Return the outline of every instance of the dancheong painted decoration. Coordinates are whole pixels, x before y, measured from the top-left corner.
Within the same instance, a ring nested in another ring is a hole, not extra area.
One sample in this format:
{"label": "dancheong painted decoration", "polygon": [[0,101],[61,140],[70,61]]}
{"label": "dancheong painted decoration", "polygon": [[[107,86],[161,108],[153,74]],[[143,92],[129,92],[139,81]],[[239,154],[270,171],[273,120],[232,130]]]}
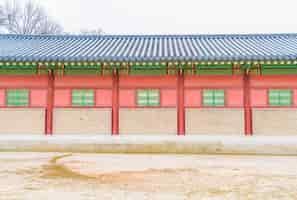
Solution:
{"label": "dancheong painted decoration", "polygon": [[42,35],[0,35],[0,133],[73,134],[149,134],[170,134],[174,135],[209,134],[265,135],[272,134],[284,135],[297,133],[297,34],[254,34],[249,35],[125,35],[79,36],[64,35],[58,36]]}

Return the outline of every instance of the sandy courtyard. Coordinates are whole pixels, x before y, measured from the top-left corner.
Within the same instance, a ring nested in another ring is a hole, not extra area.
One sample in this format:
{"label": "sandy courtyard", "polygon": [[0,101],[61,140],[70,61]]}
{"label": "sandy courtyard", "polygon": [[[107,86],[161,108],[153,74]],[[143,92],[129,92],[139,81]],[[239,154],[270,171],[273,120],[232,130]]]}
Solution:
{"label": "sandy courtyard", "polygon": [[246,200],[263,199],[268,200],[272,199],[283,200],[297,199],[297,157],[241,156],[215,155],[151,155],[129,154],[72,154],[50,153],[10,153],[2,152],[0,156],[0,200],[45,200],[49,199],[96,200],[114,199],[119,200],[152,200],[156,199],[165,200],[186,199],[201,200],[205,199],[210,200]]}

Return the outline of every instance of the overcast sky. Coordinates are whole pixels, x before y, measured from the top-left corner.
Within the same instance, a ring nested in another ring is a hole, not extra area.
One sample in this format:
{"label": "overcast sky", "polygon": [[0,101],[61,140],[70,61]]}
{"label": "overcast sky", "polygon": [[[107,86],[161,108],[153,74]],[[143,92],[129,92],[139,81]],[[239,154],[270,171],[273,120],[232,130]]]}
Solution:
{"label": "overcast sky", "polygon": [[82,29],[93,29],[102,28],[106,34],[179,34],[183,33],[187,34],[206,33],[259,33],[280,32],[282,33],[297,32],[297,0],[35,0],[45,7],[51,16],[61,23],[67,32],[78,32]]}

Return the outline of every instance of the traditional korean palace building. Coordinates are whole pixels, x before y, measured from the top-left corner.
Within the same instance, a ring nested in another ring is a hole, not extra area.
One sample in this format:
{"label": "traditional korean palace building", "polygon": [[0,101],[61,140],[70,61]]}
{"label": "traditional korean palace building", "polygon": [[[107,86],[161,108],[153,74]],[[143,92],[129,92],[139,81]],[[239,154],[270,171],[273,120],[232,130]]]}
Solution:
{"label": "traditional korean palace building", "polygon": [[254,35],[143,35],[65,36],[0,35],[0,133],[72,134],[169,134],[173,135],[210,134],[261,135],[277,134],[282,135],[297,134],[297,34],[258,34]]}

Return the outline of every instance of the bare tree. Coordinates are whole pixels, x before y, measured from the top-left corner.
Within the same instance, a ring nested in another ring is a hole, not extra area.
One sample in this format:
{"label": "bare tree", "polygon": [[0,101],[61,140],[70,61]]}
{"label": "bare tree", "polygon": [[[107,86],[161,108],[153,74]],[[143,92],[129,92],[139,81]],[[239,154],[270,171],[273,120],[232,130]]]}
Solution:
{"label": "bare tree", "polygon": [[62,27],[57,23],[50,19],[50,18],[42,7],[30,1],[24,4],[21,4],[14,0],[15,1],[6,1],[2,6],[2,8],[0,4],[0,26],[6,30],[6,32],[14,34],[61,34],[63,31]]}
{"label": "bare tree", "polygon": [[1,5],[0,7],[0,26],[5,24],[5,20],[3,7]]}

